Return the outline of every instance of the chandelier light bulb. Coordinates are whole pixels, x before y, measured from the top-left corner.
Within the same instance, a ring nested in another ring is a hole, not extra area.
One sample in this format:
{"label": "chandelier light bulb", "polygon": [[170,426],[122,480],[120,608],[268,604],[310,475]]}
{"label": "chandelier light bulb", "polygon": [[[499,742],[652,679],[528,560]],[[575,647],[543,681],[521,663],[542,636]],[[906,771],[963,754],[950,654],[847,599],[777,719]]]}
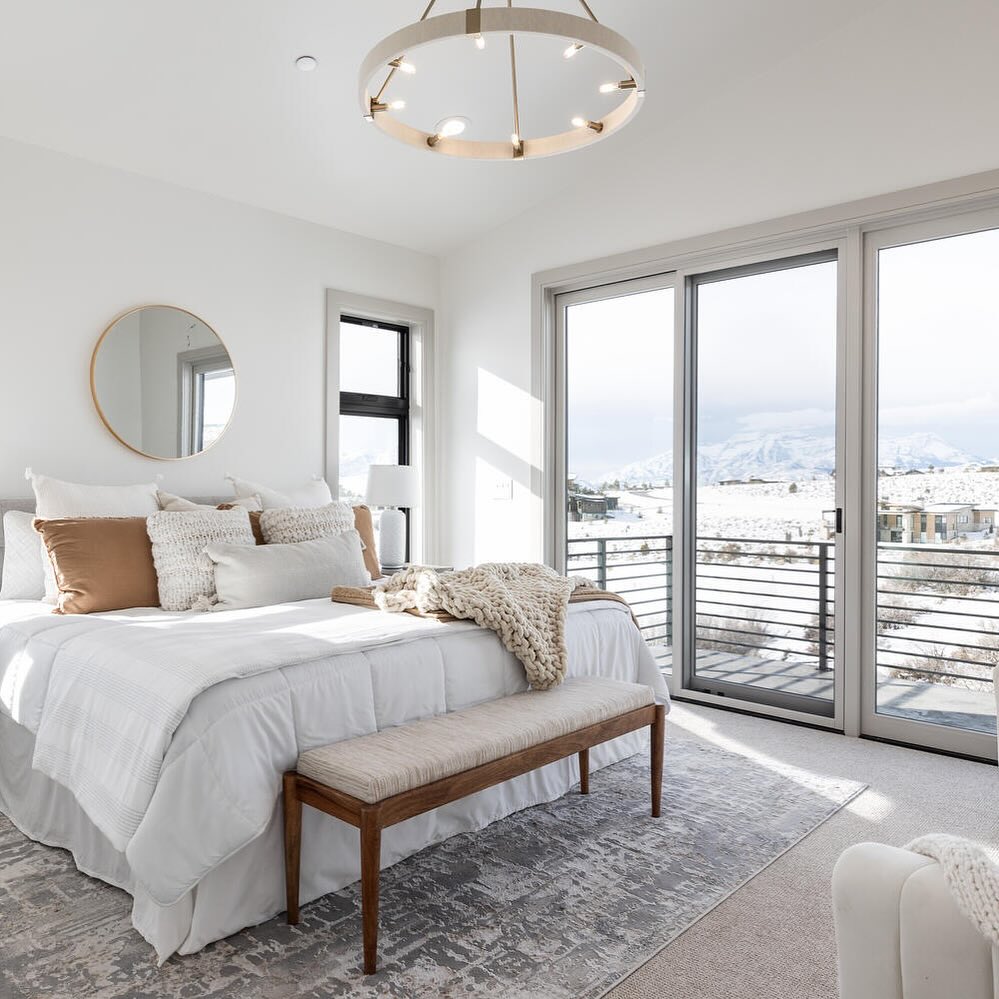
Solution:
{"label": "chandelier light bulb", "polygon": [[618,91],[620,88],[617,83],[605,83],[600,86],[599,90],[601,94],[609,94]]}
{"label": "chandelier light bulb", "polygon": [[405,109],[406,105],[406,100],[397,99],[392,101],[388,104],[388,108],[392,110],[399,111]]}
{"label": "chandelier light bulb", "polygon": [[415,65],[407,61],[402,57],[392,60],[389,64],[389,66],[407,75],[412,75],[416,73],[416,69]]}
{"label": "chandelier light bulb", "polygon": [[584,46],[579,43],[573,43],[564,50],[563,55],[564,59],[572,59]]}
{"label": "chandelier light bulb", "polygon": [[579,116],[577,116],[572,118],[571,123],[575,128],[585,128],[587,125],[587,120]]}
{"label": "chandelier light bulb", "polygon": [[484,37],[481,33],[475,34],[475,45],[480,51],[486,49],[486,41]]}
{"label": "chandelier light bulb", "polygon": [[462,119],[452,118],[445,121],[439,128],[438,134],[443,137],[454,137],[461,134],[465,131],[466,124]]}

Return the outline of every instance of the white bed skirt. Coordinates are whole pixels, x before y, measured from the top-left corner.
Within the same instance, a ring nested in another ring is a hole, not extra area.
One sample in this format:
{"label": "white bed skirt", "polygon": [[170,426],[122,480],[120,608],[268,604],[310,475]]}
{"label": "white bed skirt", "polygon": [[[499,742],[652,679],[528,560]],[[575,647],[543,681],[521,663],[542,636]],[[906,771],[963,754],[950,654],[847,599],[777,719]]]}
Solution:
{"label": "white bed skirt", "polygon": [[[70,850],[79,870],[124,890],[133,896],[132,924],[155,949],[161,963],[174,952],[193,954],[212,942],[269,919],[285,910],[282,828],[279,803],[264,833],[214,868],[188,894],[169,907],[158,904],[135,885],[127,861],[85,815],[69,791],[31,768],[34,738],[28,730],[0,714],[0,808],[26,836],[45,844]],[[476,830],[519,810],[561,797],[579,780],[575,756],[386,829],[381,843],[383,868],[459,833]],[[301,899],[305,903],[350,884],[359,879],[358,830],[306,807],[303,822]],[[648,732],[644,729],[590,750],[591,769],[599,769],[648,748]]]}

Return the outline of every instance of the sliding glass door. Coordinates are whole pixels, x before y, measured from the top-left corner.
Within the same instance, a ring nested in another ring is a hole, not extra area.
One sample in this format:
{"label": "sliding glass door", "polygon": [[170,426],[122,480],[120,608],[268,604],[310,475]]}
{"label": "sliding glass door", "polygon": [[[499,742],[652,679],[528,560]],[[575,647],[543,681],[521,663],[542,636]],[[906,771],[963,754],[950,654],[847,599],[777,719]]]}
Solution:
{"label": "sliding glass door", "polygon": [[836,647],[837,540],[842,518],[837,490],[838,265],[835,250],[696,275],[687,281],[690,330],[688,341],[688,523],[686,584],[692,594],[688,605],[685,686],[694,691],[830,718],[834,716],[838,661]]}
{"label": "sliding glass door", "polygon": [[874,629],[872,657],[865,679],[864,729],[873,735],[975,755],[994,754],[996,727],[993,670],[999,663],[999,545],[996,538],[999,507],[999,388],[999,228],[963,233],[951,222],[901,228],[868,238],[868,266],[872,333],[870,364],[876,410],[876,466],[868,565]]}
{"label": "sliding glass door", "polygon": [[559,548],[567,573],[586,576],[625,597],[663,669],[672,668],[673,479],[673,412],[674,292],[672,275],[634,282],[622,282],[558,298],[559,387],[564,399],[564,422],[559,431],[566,457],[559,484],[562,495]]}

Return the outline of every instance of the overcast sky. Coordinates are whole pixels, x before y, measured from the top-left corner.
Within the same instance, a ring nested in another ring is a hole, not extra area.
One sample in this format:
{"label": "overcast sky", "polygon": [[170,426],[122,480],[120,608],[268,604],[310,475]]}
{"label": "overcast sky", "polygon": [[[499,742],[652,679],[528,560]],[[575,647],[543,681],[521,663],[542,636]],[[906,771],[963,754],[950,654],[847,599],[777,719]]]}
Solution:
{"label": "overcast sky", "polygon": [[[999,356],[999,230],[882,250],[879,263],[880,432],[887,436],[932,432],[955,446],[987,459],[999,457],[999,393],[995,386]],[[835,395],[836,267],[832,262],[701,285],[699,292],[699,441],[712,444],[737,434],[798,431],[824,437],[833,433]],[[572,474],[598,480],[603,473],[672,449],[673,292],[663,290],[570,307],[567,328],[569,400],[569,467]]]}

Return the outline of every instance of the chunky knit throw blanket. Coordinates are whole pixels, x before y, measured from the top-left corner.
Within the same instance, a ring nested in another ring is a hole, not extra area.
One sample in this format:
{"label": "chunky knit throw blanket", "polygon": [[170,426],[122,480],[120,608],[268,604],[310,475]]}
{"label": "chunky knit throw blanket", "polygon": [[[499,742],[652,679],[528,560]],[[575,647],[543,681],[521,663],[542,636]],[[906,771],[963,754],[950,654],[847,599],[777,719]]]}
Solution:
{"label": "chunky knit throw blanket", "polygon": [[487,563],[469,569],[440,573],[428,568],[414,567],[401,571],[374,592],[375,603],[383,610],[400,613],[414,609],[427,615],[442,611],[456,618],[471,620],[496,632],[505,647],[523,663],[531,688],[542,690],[553,688],[564,680],[567,668],[565,621],[570,596],[578,589],[595,589],[593,582],[580,577],[565,577],[540,564]]}
{"label": "chunky knit throw blanket", "polygon": [[999,947],[999,868],[981,846],[959,837],[942,834],[931,834],[919,838],[906,845],[908,850],[930,858],[940,864],[947,885],[959,909],[995,947]]}

